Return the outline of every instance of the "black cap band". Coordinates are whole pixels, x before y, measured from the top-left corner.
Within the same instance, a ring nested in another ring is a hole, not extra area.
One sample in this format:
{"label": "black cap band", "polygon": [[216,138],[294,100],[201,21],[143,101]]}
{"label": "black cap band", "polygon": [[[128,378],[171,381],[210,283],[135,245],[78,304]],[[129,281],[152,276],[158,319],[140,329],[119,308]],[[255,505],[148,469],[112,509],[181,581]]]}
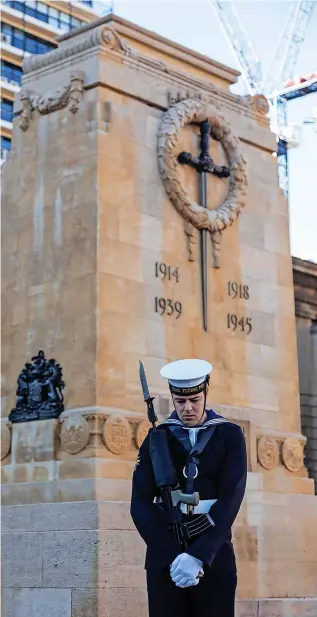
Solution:
{"label": "black cap band", "polygon": [[191,387],[187,387],[187,388],[175,386],[169,383],[169,388],[171,393],[174,394],[181,396],[188,396],[197,394],[205,390],[206,386],[208,382],[206,378],[202,383],[196,386]]}

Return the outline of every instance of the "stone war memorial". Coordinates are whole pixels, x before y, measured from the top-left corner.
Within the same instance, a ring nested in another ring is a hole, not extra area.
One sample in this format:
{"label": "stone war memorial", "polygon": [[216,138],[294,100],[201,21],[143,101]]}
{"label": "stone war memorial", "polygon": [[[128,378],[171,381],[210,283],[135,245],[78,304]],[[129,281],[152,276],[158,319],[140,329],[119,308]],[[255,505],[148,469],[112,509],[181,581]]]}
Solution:
{"label": "stone war memorial", "polygon": [[138,450],[149,428],[139,378],[139,359],[143,362],[160,421],[172,411],[168,387],[158,372],[164,363],[181,358],[204,358],[213,365],[208,405],[243,428],[247,446],[249,475],[246,495],[234,526],[234,541],[238,562],[237,617],[317,617],[317,501],[304,462],[305,438],[301,435],[294,305],[287,202],[278,186],[275,137],[270,132],[265,97],[236,97],[228,88],[237,80],[238,72],[113,15],[61,38],[59,48],[44,55],[26,57],[22,90],[15,100],[13,149],[3,168],[2,277],[2,501],[3,617],[147,617],[144,559],[145,546],[134,527],[129,512],[131,480]]}

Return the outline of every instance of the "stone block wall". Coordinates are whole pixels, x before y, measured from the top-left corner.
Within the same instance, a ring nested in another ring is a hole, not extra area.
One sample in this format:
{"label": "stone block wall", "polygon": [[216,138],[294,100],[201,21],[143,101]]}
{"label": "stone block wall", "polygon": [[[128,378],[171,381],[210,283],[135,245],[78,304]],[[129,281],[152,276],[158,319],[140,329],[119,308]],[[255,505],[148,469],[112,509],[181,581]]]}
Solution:
{"label": "stone block wall", "polygon": [[[2,517],[2,557],[5,563],[2,573],[2,613],[4,617],[80,617],[147,617],[147,600],[144,564],[145,545],[134,527],[129,514],[129,504],[124,502],[88,502],[4,506]],[[263,493],[250,487],[234,528],[234,541],[237,557],[239,578],[236,613],[237,617],[317,617],[316,585],[317,569],[314,552],[317,540],[317,510],[314,496],[291,496]]]}
{"label": "stone block wall", "polygon": [[311,477],[315,482],[315,489],[317,494],[317,264],[293,257],[293,270],[297,339],[300,397],[302,434],[308,439],[305,450],[305,464]]}

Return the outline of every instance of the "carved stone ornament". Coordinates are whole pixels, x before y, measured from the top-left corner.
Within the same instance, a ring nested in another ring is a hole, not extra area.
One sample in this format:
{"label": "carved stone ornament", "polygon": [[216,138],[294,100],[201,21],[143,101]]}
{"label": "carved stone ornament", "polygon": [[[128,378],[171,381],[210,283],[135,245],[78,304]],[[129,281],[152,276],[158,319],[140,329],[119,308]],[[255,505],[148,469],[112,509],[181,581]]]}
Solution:
{"label": "carved stone ornament", "polygon": [[106,446],[109,450],[115,454],[121,454],[128,450],[131,444],[132,434],[131,428],[129,423],[127,419],[121,416],[117,415],[113,415],[108,418],[104,425],[103,430],[103,438]]}
{"label": "carved stone ornament", "polygon": [[60,440],[63,450],[71,454],[75,454],[83,450],[88,445],[90,437],[89,425],[85,419],[79,414],[66,417],[62,424],[60,434]]}
{"label": "carved stone ornament", "polygon": [[1,425],[1,460],[4,460],[8,455],[10,451],[11,447],[11,432],[7,425],[2,422]]}
{"label": "carved stone ornament", "polygon": [[[188,89],[184,90],[178,90],[176,93],[172,91],[168,92],[168,98],[169,106],[172,106],[182,101],[190,99],[200,100],[206,104],[211,103],[219,110],[220,108],[219,102],[215,100],[211,101],[210,93],[208,92],[199,91],[198,89]],[[215,90],[215,86],[212,84],[209,85]]]}
{"label": "carved stone ornament", "polygon": [[136,431],[136,434],[135,439],[137,448],[140,448],[144,440],[147,435],[150,428],[151,428],[151,424],[146,420],[143,420],[142,422],[138,424]]}
{"label": "carved stone ornament", "polygon": [[76,113],[83,96],[84,73],[80,70],[72,74],[69,85],[61,89],[49,92],[44,97],[22,89],[20,97],[22,109],[20,116],[19,126],[21,130],[26,131],[29,126],[33,111],[38,111],[41,115],[45,115],[57,110],[61,109],[67,106],[71,113]]}
{"label": "carved stone ornament", "polygon": [[282,461],[287,469],[293,472],[299,471],[303,465],[304,461],[303,446],[299,440],[295,438],[288,438],[283,442],[282,449]]}
{"label": "carved stone ornament", "polygon": [[243,98],[250,104],[252,110],[259,114],[263,116],[266,116],[269,112],[269,105],[268,101],[264,95],[260,94],[257,94],[253,96],[250,95]]}
{"label": "carved stone ornament", "polygon": [[271,437],[266,436],[262,436],[259,440],[257,450],[258,455],[258,459],[262,467],[268,470],[274,469],[278,465],[279,457],[279,448],[277,440]]}
{"label": "carved stone ornament", "polygon": [[[222,232],[234,222],[246,204],[247,190],[248,184],[246,170],[246,162],[241,151],[240,141],[234,134],[225,119],[220,115],[217,107],[213,104],[205,102],[197,98],[189,98],[172,105],[163,116],[158,135],[158,161],[161,177],[167,194],[176,209],[186,222],[185,232],[189,237],[189,259],[195,260],[195,239],[190,238],[193,234],[194,228],[200,230],[205,229],[211,231],[214,248],[214,267],[219,267],[218,256]],[[201,123],[207,120],[210,124],[213,137],[221,143],[229,163],[230,175],[229,192],[224,204],[213,210],[201,207],[189,194],[182,184],[177,146],[182,128],[192,122]]]}
{"label": "carved stone ornament", "polygon": [[24,59],[23,68],[25,74],[48,66],[54,64],[60,63],[61,61],[99,46],[103,46],[113,51],[121,51],[125,53],[129,53],[129,49],[125,42],[111,26],[101,26],[96,28],[88,30],[84,36],[76,36],[65,43],[62,39],[59,47],[45,54],[32,55]]}
{"label": "carved stone ornament", "polygon": [[125,42],[120,36],[115,29],[109,26],[107,26],[102,28],[101,35],[101,42],[105,45],[110,49],[116,51],[122,51],[127,53],[129,50],[129,48]]}
{"label": "carved stone ornament", "polygon": [[26,363],[24,368],[20,374],[17,381],[18,385],[16,392],[16,407],[12,409],[9,416],[9,420],[13,423],[54,418],[58,418],[64,409],[63,396],[62,391],[65,386],[62,376],[62,367],[53,359],[46,359],[43,351],[39,351],[37,356],[32,357],[31,363]]}

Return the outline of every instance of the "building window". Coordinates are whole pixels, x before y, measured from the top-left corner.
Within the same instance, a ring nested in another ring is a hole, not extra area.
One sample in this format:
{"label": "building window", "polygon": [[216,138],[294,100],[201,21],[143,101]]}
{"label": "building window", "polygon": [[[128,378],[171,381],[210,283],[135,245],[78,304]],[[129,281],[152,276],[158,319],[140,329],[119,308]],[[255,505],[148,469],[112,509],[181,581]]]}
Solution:
{"label": "building window", "polygon": [[22,76],[23,72],[21,67],[16,66],[6,61],[1,60],[1,76],[4,80],[9,82],[12,83],[20,85],[21,83]]}
{"label": "building window", "polygon": [[[39,1],[26,0],[22,2],[14,0],[3,0],[3,3],[18,11],[45,22],[56,28],[68,31],[78,27],[84,23],[70,14],[58,10]],[[68,6],[72,6],[68,2]]]}
{"label": "building window", "polygon": [[4,23],[1,23],[1,40],[8,43],[8,44],[12,44],[12,27]]}
{"label": "building window", "polygon": [[7,157],[7,155],[11,148],[11,141],[9,138],[3,137],[1,135],[1,161],[5,161]]}
{"label": "building window", "polygon": [[10,37],[10,44],[15,47],[28,52],[32,54],[38,54],[45,53],[52,50],[56,48],[56,45],[50,43],[44,40],[34,36],[17,28],[8,25],[4,23],[1,23],[1,32],[5,34],[8,37]]}
{"label": "building window", "polygon": [[1,99],[1,119],[8,122],[12,122],[13,120],[13,102],[9,100],[2,98]]}
{"label": "building window", "polygon": [[1,150],[8,150],[8,152],[11,148],[11,139],[10,139],[6,137],[1,136]]}

